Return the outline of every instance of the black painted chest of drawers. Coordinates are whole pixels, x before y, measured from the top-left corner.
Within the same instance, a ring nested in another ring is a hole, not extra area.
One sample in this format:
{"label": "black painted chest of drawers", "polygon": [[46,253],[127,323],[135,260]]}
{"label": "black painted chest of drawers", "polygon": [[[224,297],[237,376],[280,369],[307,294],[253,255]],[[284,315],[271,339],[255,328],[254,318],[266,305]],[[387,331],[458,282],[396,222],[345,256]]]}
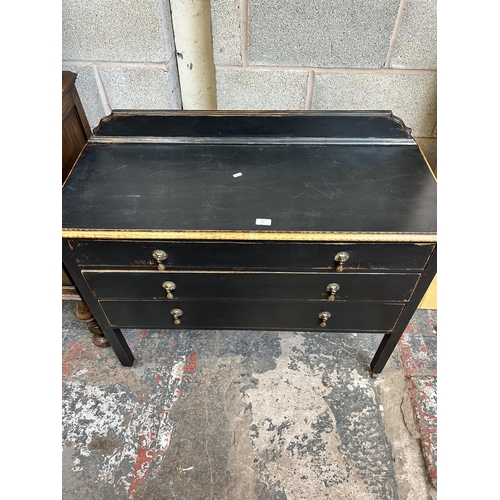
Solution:
{"label": "black painted chest of drawers", "polygon": [[384,333],[383,339],[370,367],[374,374],[382,370],[436,272],[436,181],[409,129],[389,112],[121,112],[115,112],[99,124],[63,187],[63,261],[122,364],[131,367],[134,359],[120,328],[214,329],[355,332]]}

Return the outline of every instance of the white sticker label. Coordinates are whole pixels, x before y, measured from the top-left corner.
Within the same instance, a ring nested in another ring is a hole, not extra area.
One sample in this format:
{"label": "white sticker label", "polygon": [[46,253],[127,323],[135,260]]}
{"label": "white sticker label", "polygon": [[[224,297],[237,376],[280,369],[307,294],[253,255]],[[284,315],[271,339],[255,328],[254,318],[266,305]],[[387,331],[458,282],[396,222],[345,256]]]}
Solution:
{"label": "white sticker label", "polygon": [[239,173],[233,174],[233,176],[234,178],[242,176],[242,174],[240,171]]}
{"label": "white sticker label", "polygon": [[272,221],[271,219],[265,219],[257,218],[255,224],[258,225],[263,225],[270,226]]}

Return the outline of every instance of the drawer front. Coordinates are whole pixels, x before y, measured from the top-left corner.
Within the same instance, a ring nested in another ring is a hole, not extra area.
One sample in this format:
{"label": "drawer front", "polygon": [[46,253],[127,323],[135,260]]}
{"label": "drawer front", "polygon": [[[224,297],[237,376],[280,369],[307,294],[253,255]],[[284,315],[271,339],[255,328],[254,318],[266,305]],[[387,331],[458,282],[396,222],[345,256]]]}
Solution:
{"label": "drawer front", "polygon": [[335,255],[341,252],[347,252],[350,258],[343,264],[343,272],[354,272],[378,270],[423,270],[435,244],[381,243],[344,244],[340,243],[294,243],[272,242],[217,242],[127,241],[85,240],[67,240],[81,267],[114,267],[142,269],[157,269],[157,264],[152,254],[156,250],[163,250],[168,256],[163,262],[167,269],[246,269],[285,269],[289,270],[312,269],[336,269]]}
{"label": "drawer front", "polygon": [[[192,299],[197,300],[225,299],[276,300],[323,300],[329,302],[328,297],[333,295],[327,291],[328,285],[335,284],[339,287],[333,296],[335,300],[362,301],[374,300],[403,302],[409,300],[420,275],[416,273],[410,274],[395,274],[360,273],[356,274],[336,273],[295,273],[194,271],[83,271],[83,275],[96,299],[155,299],[168,301]],[[163,283],[167,286],[175,285],[168,298]]]}
{"label": "drawer front", "polygon": [[[404,306],[396,303],[385,304],[381,303],[315,302],[289,302],[213,301],[160,301],[99,301],[112,327],[121,328],[242,329],[255,330],[332,331],[383,332],[391,332]],[[321,328],[319,314],[325,311],[331,314],[325,326]],[[180,324],[175,324],[171,309],[181,309]]]}

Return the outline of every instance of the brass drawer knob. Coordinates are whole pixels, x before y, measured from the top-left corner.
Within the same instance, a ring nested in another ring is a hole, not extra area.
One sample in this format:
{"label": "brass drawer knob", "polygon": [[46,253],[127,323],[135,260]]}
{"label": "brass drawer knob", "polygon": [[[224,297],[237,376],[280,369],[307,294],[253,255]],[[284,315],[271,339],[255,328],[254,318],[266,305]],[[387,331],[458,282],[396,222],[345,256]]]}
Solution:
{"label": "brass drawer knob", "polygon": [[327,285],[326,290],[328,294],[327,298],[329,301],[333,301],[335,298],[335,293],[340,289],[340,285],[336,283],[331,283]]}
{"label": "brass drawer knob", "polygon": [[170,311],[171,314],[174,318],[174,324],[179,325],[181,322],[179,318],[183,315],[183,311],[177,308],[175,308]]}
{"label": "brass drawer knob", "polygon": [[166,281],[162,283],[162,287],[164,288],[167,293],[167,298],[170,299],[174,299],[172,292],[176,287],[176,285],[174,282],[170,281]]}
{"label": "brass drawer knob", "polygon": [[336,271],[341,272],[343,271],[343,265],[349,258],[349,254],[346,252],[340,252],[335,255],[334,260],[337,264],[336,265]]}
{"label": "brass drawer knob", "polygon": [[162,270],[161,271],[165,270],[165,265],[161,262],[165,260],[166,260],[168,255],[165,251],[161,250],[154,250],[152,254],[158,265],[158,270]]}
{"label": "brass drawer knob", "polygon": [[329,318],[331,317],[331,313],[327,312],[328,311],[324,311],[320,313],[319,314],[318,316],[321,321],[320,326],[322,327],[326,327],[326,323]]}

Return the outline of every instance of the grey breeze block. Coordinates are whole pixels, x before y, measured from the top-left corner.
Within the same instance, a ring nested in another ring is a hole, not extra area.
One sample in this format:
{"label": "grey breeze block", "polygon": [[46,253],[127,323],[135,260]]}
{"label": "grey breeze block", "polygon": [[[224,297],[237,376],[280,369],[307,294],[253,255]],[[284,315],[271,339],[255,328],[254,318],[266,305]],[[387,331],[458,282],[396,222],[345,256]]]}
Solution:
{"label": "grey breeze block", "polygon": [[352,0],[348,2],[325,0],[306,2],[302,0],[249,0],[249,63],[255,65],[308,66],[325,67],[376,68],[384,67],[399,7],[399,0]]}
{"label": "grey breeze block", "polygon": [[166,62],[174,54],[175,48],[172,31],[169,0],[151,0],[146,2],[141,0],[89,0],[82,2],[78,0],[62,0],[62,60],[141,62]]}
{"label": "grey breeze block", "polygon": [[312,109],[361,110],[374,110],[379,109],[390,110],[404,121],[406,125],[412,128],[413,137],[432,137],[436,121],[436,75],[429,74],[347,73],[324,73],[316,75]]}

